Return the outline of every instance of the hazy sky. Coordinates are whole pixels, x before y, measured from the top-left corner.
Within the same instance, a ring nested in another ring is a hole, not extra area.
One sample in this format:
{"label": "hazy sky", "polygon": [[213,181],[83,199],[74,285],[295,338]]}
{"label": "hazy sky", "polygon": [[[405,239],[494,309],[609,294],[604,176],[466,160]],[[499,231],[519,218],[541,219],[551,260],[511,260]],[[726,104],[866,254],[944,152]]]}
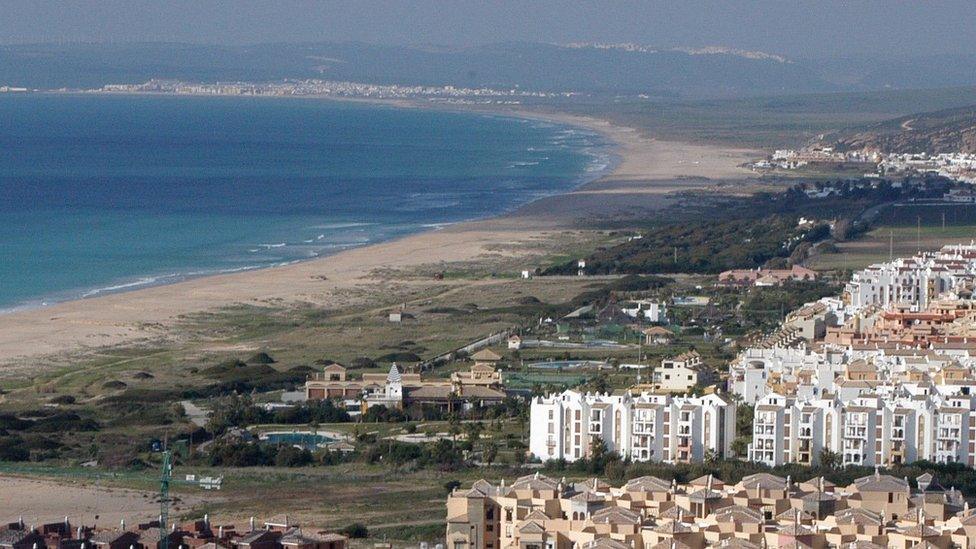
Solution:
{"label": "hazy sky", "polygon": [[572,42],[576,41],[636,42],[660,46],[690,46],[721,45],[808,57],[847,55],[922,55],[934,53],[976,53],[976,0],[909,1],[905,0],[738,0],[716,1],[686,0],[631,2],[568,2],[548,0],[494,1],[417,1],[365,0],[344,2],[283,0],[270,1],[146,0],[82,0],[51,2],[40,0],[0,0],[0,44],[61,41],[125,42],[136,41],[166,41],[229,44],[269,42],[360,41],[372,43],[466,45],[508,41]]}

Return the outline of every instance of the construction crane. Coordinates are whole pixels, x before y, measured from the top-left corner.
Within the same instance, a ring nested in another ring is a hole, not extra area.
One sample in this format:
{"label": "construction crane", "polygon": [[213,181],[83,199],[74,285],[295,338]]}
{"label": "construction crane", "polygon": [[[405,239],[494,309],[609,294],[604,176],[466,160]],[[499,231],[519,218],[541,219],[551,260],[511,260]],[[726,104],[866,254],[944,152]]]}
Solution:
{"label": "construction crane", "polygon": [[172,477],[172,453],[168,450],[164,450],[162,456],[162,468],[160,480],[160,487],[159,500],[160,504],[159,527],[160,536],[159,543],[159,549],[169,549],[168,515],[169,513],[169,488]]}
{"label": "construction crane", "polygon": [[160,505],[159,522],[159,549],[169,549],[169,513],[170,499],[169,492],[170,484],[174,482],[196,485],[208,490],[221,490],[223,477],[202,477],[198,478],[194,475],[187,475],[185,480],[174,480],[172,476],[172,452],[167,449],[162,452],[162,465],[160,478],[159,501]]}

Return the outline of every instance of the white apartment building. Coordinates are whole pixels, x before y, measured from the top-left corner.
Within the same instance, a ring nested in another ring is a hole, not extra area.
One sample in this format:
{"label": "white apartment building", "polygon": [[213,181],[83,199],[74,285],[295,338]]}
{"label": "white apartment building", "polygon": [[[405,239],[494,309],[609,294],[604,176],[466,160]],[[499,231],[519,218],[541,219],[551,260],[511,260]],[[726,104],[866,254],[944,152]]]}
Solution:
{"label": "white apartment building", "polygon": [[779,383],[790,383],[795,385],[797,395],[813,398],[833,389],[835,377],[843,370],[844,357],[842,352],[815,352],[805,348],[748,348],[731,363],[729,369],[728,390],[747,404],[754,404],[772,391],[772,385]]}
{"label": "white apartment building", "polygon": [[753,441],[749,448],[749,459],[772,466],[793,463],[818,465],[824,448],[836,453],[843,465],[890,466],[922,460],[944,463],[960,462],[971,466],[976,465],[976,398],[970,395],[913,394],[906,390],[897,395],[882,396],[862,396],[845,403],[838,398],[802,400],[770,393],[756,404],[753,428]]}
{"label": "white apartment building", "polygon": [[636,300],[622,304],[621,309],[624,313],[633,318],[642,318],[644,321],[654,323],[663,323],[667,322],[667,308],[666,304],[650,300]]}
{"label": "white apartment building", "polygon": [[908,258],[899,258],[889,262],[872,265],[865,269],[854,273],[844,290],[850,305],[857,311],[869,306],[889,307],[895,305],[907,305],[916,310],[923,310],[934,300],[943,294],[960,289],[964,285],[976,282],[976,244],[944,246],[939,252],[922,254]]}
{"label": "white apartment building", "polygon": [[652,383],[656,391],[679,393],[687,393],[697,385],[708,383],[711,379],[710,373],[703,363],[700,354],[695,351],[689,351],[672,358],[664,359],[658,368],[652,372]]}
{"label": "white apartment building", "polygon": [[619,395],[589,394],[569,390],[560,394],[533,398],[531,406],[530,452],[541,460],[562,459],[572,461],[588,457],[592,441],[601,439],[608,449],[635,461],[688,462],[701,462],[710,451],[718,457],[731,457],[731,443],[735,436],[736,405],[723,396],[714,394],[697,397],[678,397],[648,393]]}

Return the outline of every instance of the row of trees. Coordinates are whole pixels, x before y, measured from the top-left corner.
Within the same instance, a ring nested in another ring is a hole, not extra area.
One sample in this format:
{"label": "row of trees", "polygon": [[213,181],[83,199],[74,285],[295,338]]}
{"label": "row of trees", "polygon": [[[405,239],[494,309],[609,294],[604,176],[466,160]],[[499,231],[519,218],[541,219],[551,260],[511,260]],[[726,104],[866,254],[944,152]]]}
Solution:
{"label": "row of trees", "polygon": [[283,424],[301,424],[314,425],[322,423],[337,423],[353,421],[351,417],[345,410],[337,407],[331,400],[310,400],[298,406],[269,410],[254,404],[249,395],[234,395],[220,399],[214,407],[206,429],[215,436],[219,436],[232,427],[241,427],[249,425],[270,423]]}

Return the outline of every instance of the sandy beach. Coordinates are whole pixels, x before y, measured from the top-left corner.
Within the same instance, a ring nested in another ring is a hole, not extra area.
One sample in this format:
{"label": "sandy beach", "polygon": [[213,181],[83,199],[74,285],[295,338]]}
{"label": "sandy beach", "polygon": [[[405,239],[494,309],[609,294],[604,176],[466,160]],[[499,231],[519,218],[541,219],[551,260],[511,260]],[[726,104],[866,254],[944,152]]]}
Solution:
{"label": "sandy beach", "polygon": [[[122,519],[129,521],[151,521],[159,515],[159,505],[156,494],[119,488],[111,488],[73,481],[56,481],[4,476],[0,478],[0,492],[4,497],[0,499],[0,522],[5,524],[22,519],[28,524],[57,522],[67,515],[75,525],[117,527]],[[176,507],[193,506],[199,502],[199,498],[191,497],[187,499],[181,498]],[[30,502],[26,507],[23,502]]]}
{"label": "sandy beach", "polygon": [[69,357],[103,347],[165,340],[181,316],[238,304],[311,304],[324,307],[332,306],[343,292],[376,282],[375,271],[470,261],[482,258],[502,247],[513,250],[530,248],[553,232],[578,226],[580,221],[615,215],[619,212],[652,211],[670,203],[669,192],[710,186],[718,179],[743,179],[751,173],[740,165],[756,156],[757,152],[650,139],[631,128],[616,126],[601,120],[572,116],[514,113],[592,128],[616,143],[619,162],[613,172],[574,191],[533,202],[508,215],[488,220],[465,223],[347,251],[328,257],[277,268],[195,279],[175,284],[57,304],[48,307],[0,315],[0,376],[29,374],[36,363],[63,364]]}

